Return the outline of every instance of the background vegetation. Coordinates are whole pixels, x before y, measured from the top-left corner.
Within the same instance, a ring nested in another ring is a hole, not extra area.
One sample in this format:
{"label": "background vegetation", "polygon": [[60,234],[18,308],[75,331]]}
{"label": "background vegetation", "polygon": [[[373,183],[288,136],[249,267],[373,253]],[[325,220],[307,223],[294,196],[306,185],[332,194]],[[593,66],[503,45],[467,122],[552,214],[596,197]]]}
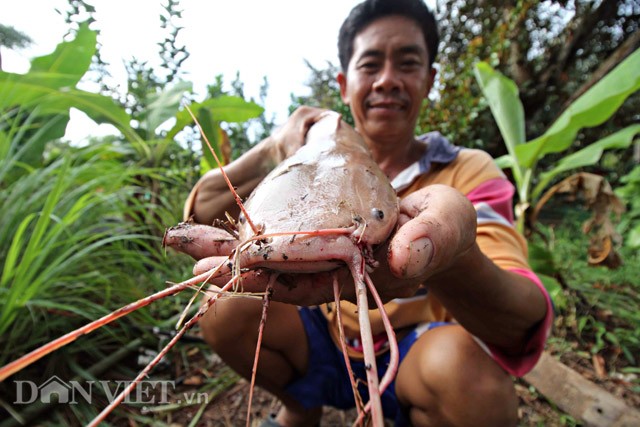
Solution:
{"label": "background vegetation", "polygon": [[[89,29],[94,10],[89,2],[70,0],[66,15],[71,41],[62,42],[52,54],[34,59],[27,75],[0,72],[0,203],[4,206],[0,229],[0,365],[72,329],[161,288],[165,281],[178,281],[190,275],[191,261],[174,253],[167,257],[160,244],[164,229],[181,220],[181,206],[191,186],[212,163],[181,104],[190,103],[222,156],[229,162],[273,130],[261,107],[269,87],[265,77],[261,100],[247,100],[238,76],[226,91],[222,75],[215,77],[200,100],[180,71],[189,51],[179,43],[181,10],[178,0],[168,0],[158,22],[167,35],[158,45],[161,68],[134,59],[127,64],[128,90],[123,94],[108,86],[108,66],[100,57],[100,35]],[[511,179],[521,189],[518,213],[530,244],[532,262],[554,296],[557,310],[556,331],[549,348],[603,366],[608,377],[621,379],[631,393],[640,393],[638,356],[640,352],[640,260],[636,251],[640,245],[640,146],[636,140],[640,115],[638,51],[640,6],[633,0],[473,2],[439,0],[437,10],[442,33],[438,80],[419,122],[419,132],[438,130],[458,145],[485,149],[501,161]],[[55,353],[14,377],[39,382],[55,374],[63,378],[96,378],[104,371],[130,379],[137,366],[130,356],[140,347],[155,348],[159,336],[170,335],[171,324],[190,298],[179,295],[150,306]],[[619,82],[610,83],[607,92],[616,91],[619,103],[601,118],[573,127],[565,139],[546,142],[549,149],[526,158],[528,146],[558,128],[559,118],[576,116],[574,106],[605,101],[597,83],[626,61],[635,61]],[[336,109],[350,120],[334,79],[338,67],[328,62],[325,69],[309,67],[309,96],[292,95],[291,110],[302,103]],[[121,134],[91,141],[87,147],[74,146],[62,139],[71,108],[82,110],[97,122],[114,124]],[[14,408],[11,387],[0,383],[0,412],[6,424],[38,418],[42,407]],[[54,424],[83,424],[95,415],[96,407],[61,407],[47,418]],[[29,44],[29,37],[0,24],[0,47],[12,49]],[[603,231],[610,251],[597,263],[588,249]],[[495,108],[508,102],[521,112],[519,118],[504,119]],[[587,185],[576,185],[576,172],[584,184],[599,176],[597,198],[590,200]],[[76,89],[80,80],[96,82],[94,92]],[[506,87],[493,96],[486,82],[495,81]],[[511,135],[502,120],[512,120],[517,131]],[[580,421],[563,417],[563,424],[577,425]],[[140,422],[155,422],[152,417],[136,416]]]}

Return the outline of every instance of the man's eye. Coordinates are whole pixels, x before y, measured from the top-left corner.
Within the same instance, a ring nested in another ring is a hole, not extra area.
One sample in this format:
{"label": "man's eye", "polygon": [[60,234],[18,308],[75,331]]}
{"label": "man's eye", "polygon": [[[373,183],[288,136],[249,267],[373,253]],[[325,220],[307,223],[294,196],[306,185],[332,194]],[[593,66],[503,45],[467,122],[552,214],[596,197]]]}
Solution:
{"label": "man's eye", "polygon": [[421,64],[419,61],[415,60],[406,60],[401,62],[402,67],[407,68],[419,67]]}
{"label": "man's eye", "polygon": [[377,69],[378,67],[379,69],[379,65],[377,62],[373,61],[366,61],[368,62],[364,62],[360,63],[359,68],[366,71],[372,71]]}

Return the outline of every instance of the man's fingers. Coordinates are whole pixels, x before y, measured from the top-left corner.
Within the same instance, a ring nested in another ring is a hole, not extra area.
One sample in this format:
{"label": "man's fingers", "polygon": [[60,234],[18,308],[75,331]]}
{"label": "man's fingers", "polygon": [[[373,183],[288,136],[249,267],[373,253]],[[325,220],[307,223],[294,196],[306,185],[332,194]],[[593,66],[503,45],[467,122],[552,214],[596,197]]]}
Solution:
{"label": "man's fingers", "polygon": [[278,163],[294,154],[300,147],[304,145],[307,133],[312,125],[317,122],[320,118],[327,110],[313,107],[302,106],[295,110],[284,125],[274,135],[279,155]]}
{"label": "man's fingers", "polygon": [[389,266],[393,274],[402,278],[416,278],[425,274],[433,259],[435,250],[432,237],[435,232],[430,224],[423,221],[428,218],[425,214],[423,218],[416,218],[408,221],[400,228],[391,241],[389,248]]}
{"label": "man's fingers", "polygon": [[405,244],[394,240],[394,244],[392,244],[390,256],[393,260],[390,266],[394,274],[400,277],[407,278],[416,278],[425,274],[434,254],[434,245],[430,238],[426,237],[422,237]]}
{"label": "man's fingers", "polygon": [[[300,274],[279,274],[278,279],[273,285],[273,291],[272,300],[303,306],[316,305],[333,301],[333,275],[337,272],[331,272]],[[193,275],[199,275],[220,268],[220,273],[213,274],[207,282],[222,288],[232,277],[232,263],[228,257],[208,257],[200,260],[194,265]],[[260,293],[265,291],[271,275],[279,273],[261,268],[256,268],[241,272],[242,277],[239,288],[245,293]],[[348,270],[342,268],[339,275],[341,282],[345,284],[343,294],[344,299],[355,300],[355,294],[353,280],[345,280],[345,275],[349,278]]]}
{"label": "man's fingers", "polygon": [[329,110],[312,107],[308,107],[304,106],[299,108],[294,114],[298,113],[302,117],[300,130],[303,136],[307,137],[306,136],[311,126],[312,126]]}
{"label": "man's fingers", "polygon": [[[201,259],[194,264],[193,273],[195,275],[199,275],[216,268],[224,264],[230,264],[229,258],[222,256],[212,256],[205,258]],[[226,265],[224,271],[231,271],[231,265]]]}
{"label": "man's fingers", "polygon": [[400,227],[392,239],[389,249],[389,266],[394,275],[404,278],[426,277],[451,265],[457,257],[471,247],[475,239],[475,232],[477,223],[475,210],[467,198],[453,188],[440,185],[429,186],[410,195],[401,202],[400,213],[401,211]]}

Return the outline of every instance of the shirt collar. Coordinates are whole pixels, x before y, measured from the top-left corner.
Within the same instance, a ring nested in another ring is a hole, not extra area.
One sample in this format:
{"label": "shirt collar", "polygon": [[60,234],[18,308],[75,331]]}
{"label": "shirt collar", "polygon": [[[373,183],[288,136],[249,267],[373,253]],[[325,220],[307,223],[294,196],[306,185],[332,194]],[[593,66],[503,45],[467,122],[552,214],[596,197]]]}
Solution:
{"label": "shirt collar", "polygon": [[444,137],[438,132],[433,131],[416,138],[427,147],[424,155],[418,160],[398,174],[391,183],[395,190],[398,192],[410,186],[419,176],[427,173],[430,169],[432,163],[448,164],[456,158],[461,148],[453,145]]}

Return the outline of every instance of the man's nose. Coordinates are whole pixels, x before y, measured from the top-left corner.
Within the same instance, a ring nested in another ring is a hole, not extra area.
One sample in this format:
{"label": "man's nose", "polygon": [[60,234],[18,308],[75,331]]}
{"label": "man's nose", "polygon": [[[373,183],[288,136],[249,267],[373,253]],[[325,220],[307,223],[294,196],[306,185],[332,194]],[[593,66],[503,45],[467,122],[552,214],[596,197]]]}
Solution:
{"label": "man's nose", "polygon": [[400,82],[398,73],[396,69],[391,61],[386,61],[383,67],[377,77],[374,83],[374,90],[379,91],[390,91],[397,90],[400,86]]}

